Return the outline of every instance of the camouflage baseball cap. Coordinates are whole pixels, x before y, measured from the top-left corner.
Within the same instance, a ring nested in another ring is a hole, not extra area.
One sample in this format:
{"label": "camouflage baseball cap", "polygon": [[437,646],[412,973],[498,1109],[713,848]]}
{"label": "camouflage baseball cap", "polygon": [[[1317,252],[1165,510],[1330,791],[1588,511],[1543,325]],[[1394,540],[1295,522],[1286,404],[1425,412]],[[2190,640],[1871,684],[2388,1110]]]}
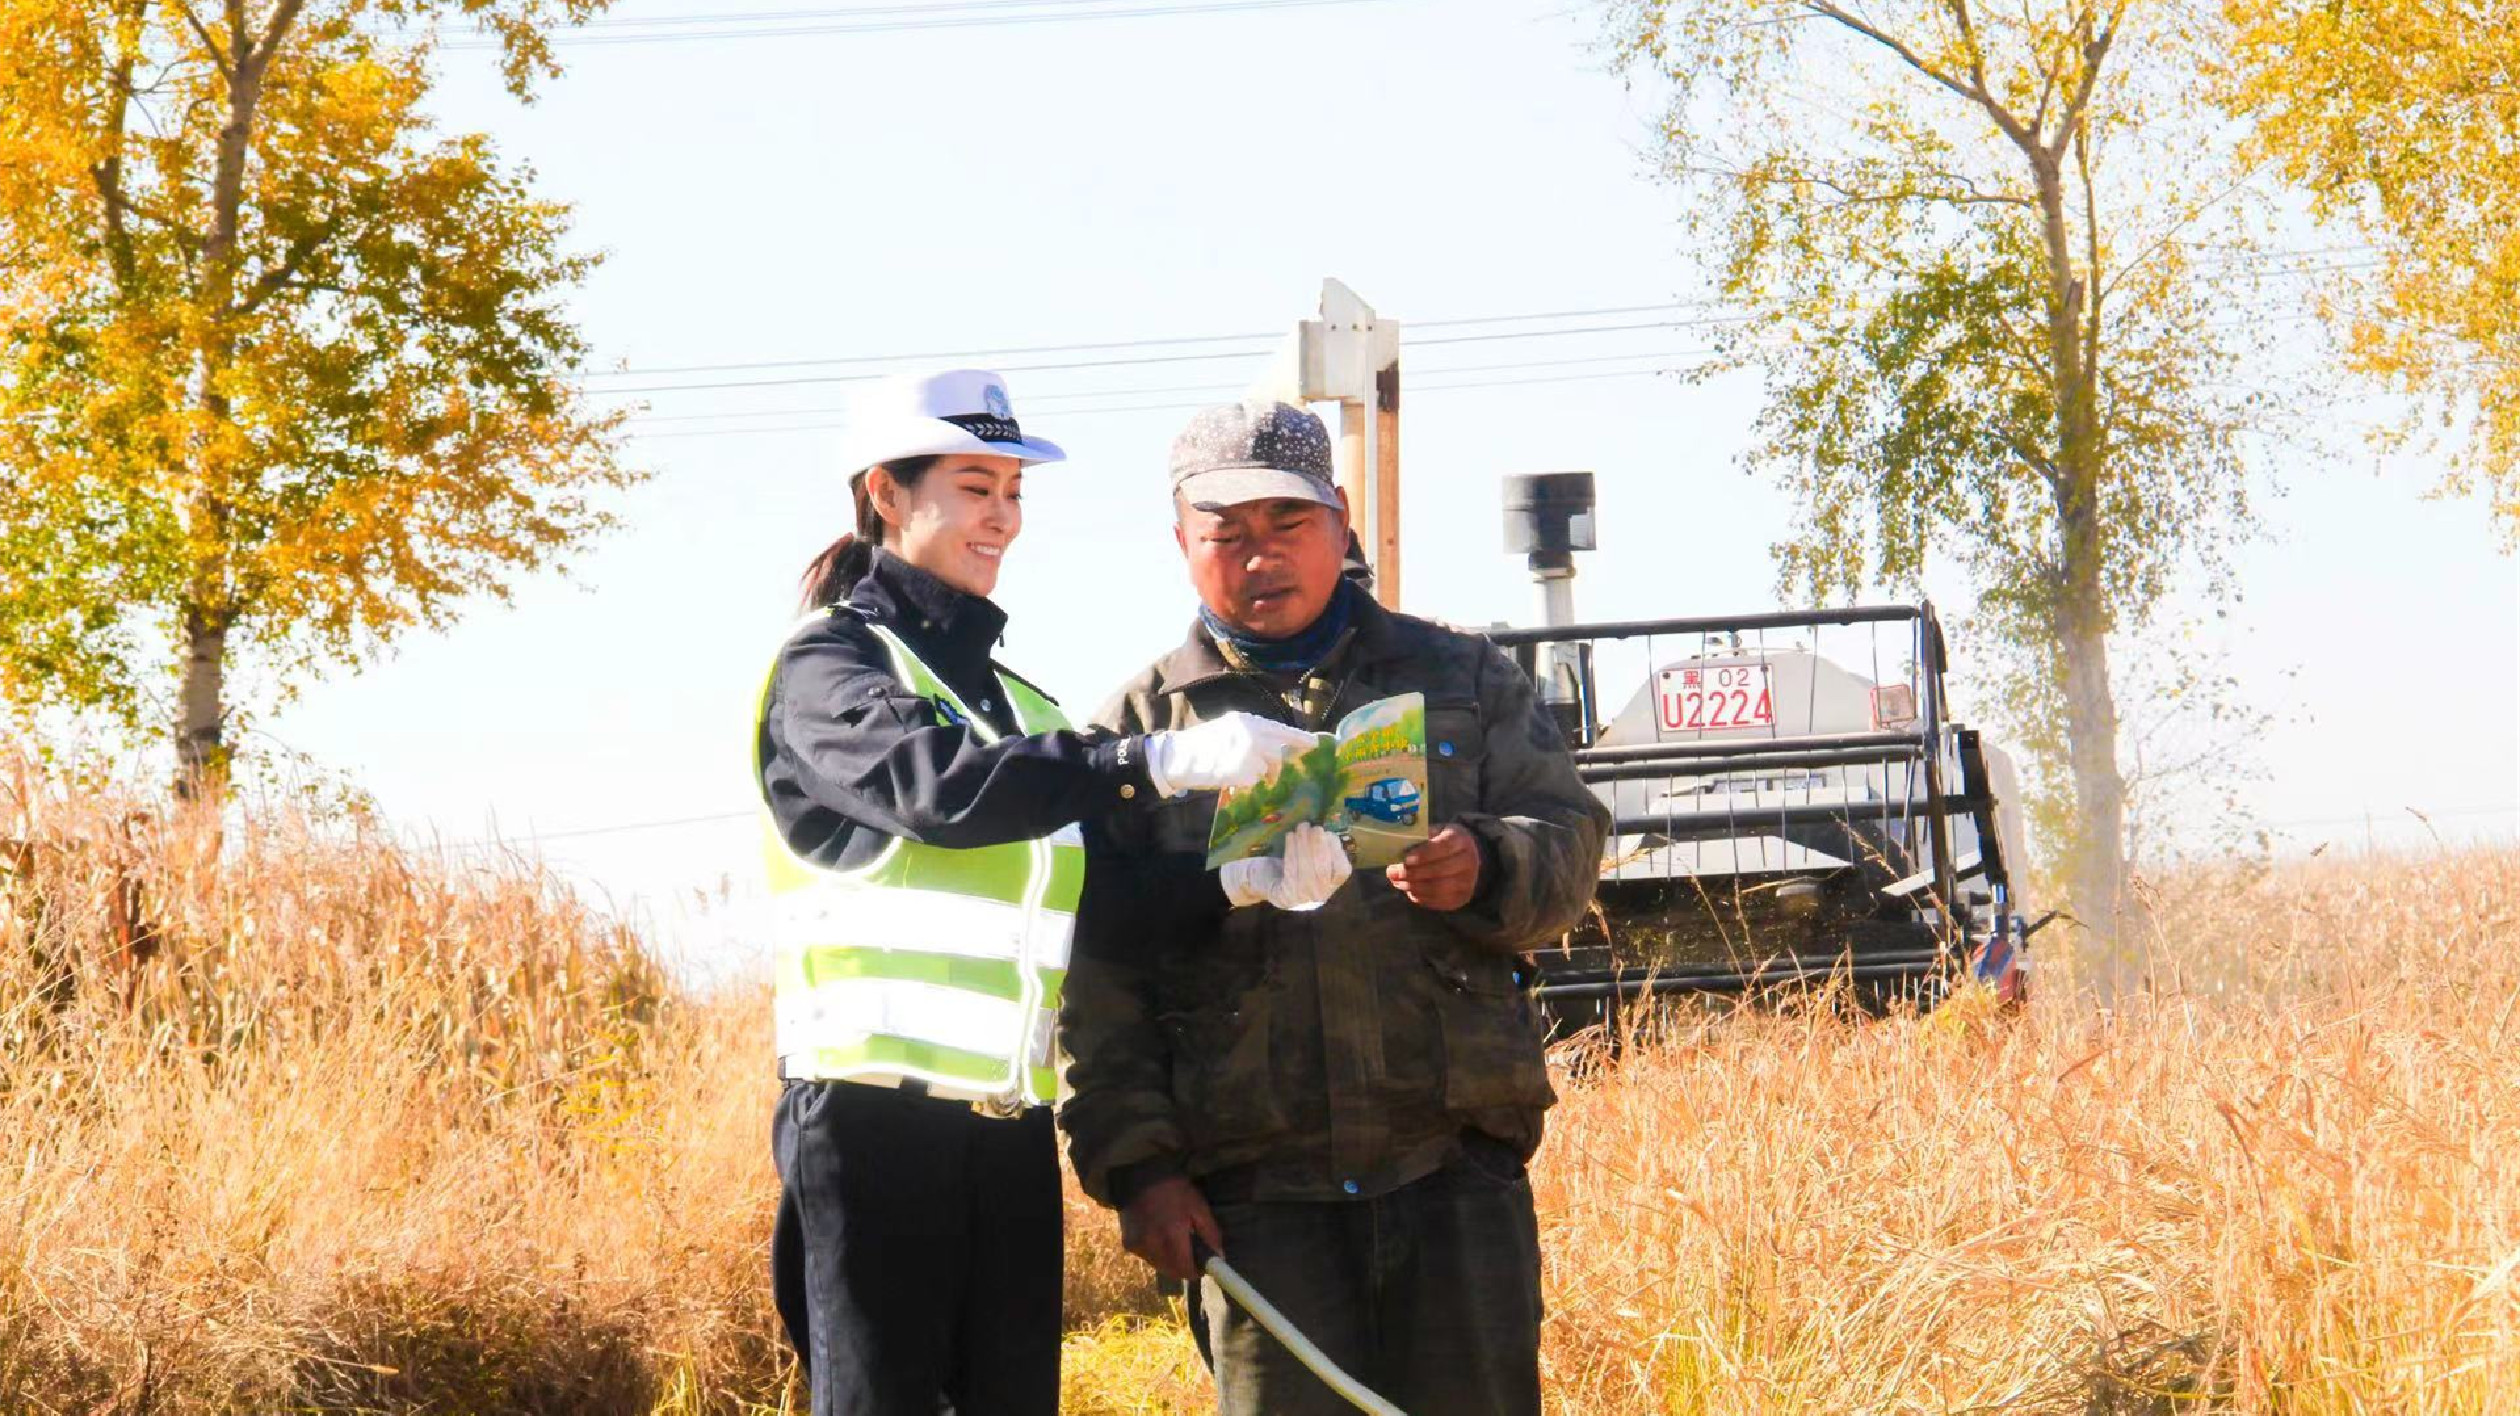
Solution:
{"label": "camouflage baseball cap", "polygon": [[1332,468],[1330,439],[1320,419],[1304,408],[1283,402],[1250,401],[1207,408],[1197,413],[1171,446],[1170,473],[1175,494],[1192,506],[1211,511],[1249,502],[1278,499],[1301,499],[1336,508],[1340,505]]}

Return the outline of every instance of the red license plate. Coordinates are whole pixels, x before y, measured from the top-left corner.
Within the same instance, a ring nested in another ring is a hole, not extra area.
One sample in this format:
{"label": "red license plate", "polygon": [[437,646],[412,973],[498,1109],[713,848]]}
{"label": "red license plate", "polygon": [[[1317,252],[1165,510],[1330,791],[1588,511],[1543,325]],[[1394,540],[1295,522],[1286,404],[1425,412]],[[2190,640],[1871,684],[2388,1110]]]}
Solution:
{"label": "red license plate", "polygon": [[1685,665],[1662,670],[1658,678],[1659,723],[1665,731],[1707,731],[1773,726],[1775,721],[1768,664]]}

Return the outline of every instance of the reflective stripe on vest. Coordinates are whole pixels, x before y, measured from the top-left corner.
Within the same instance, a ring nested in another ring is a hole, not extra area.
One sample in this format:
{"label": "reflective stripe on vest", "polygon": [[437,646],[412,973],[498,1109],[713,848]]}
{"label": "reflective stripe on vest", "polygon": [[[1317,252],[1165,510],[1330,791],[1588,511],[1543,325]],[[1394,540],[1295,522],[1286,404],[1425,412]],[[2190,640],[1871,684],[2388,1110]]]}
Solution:
{"label": "reflective stripe on vest", "polygon": [[[770,817],[764,797],[765,851],[775,918],[777,1044],[785,1076],[829,1080],[870,1073],[895,1074],[966,1092],[1018,1096],[1031,1105],[1055,1101],[1059,1082],[1054,1030],[1085,868],[1081,836],[1073,823],[1043,838],[968,849],[947,849],[891,838],[875,859],[854,870],[832,870],[796,855]],[[903,685],[963,721],[987,743],[1001,737],[888,628],[869,623]],[[1056,705],[1020,681],[1001,673],[998,680],[1020,731],[1027,735],[1069,727]],[[769,685],[765,683],[756,725],[767,710]]]}

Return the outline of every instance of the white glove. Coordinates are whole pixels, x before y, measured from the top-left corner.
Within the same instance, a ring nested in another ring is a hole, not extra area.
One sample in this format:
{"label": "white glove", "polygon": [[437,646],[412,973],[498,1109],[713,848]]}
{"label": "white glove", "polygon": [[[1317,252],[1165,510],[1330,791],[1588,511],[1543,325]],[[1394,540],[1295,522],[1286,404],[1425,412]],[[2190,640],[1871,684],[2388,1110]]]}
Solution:
{"label": "white glove", "polygon": [[1319,908],[1345,883],[1354,870],[1343,845],[1334,834],[1308,822],[1297,825],[1285,839],[1283,858],[1267,857],[1231,861],[1221,868],[1220,877],[1225,893],[1236,908],[1265,902],[1282,910],[1307,911]]}
{"label": "white glove", "polygon": [[1152,733],[1145,739],[1145,758],[1150,778],[1160,796],[1171,797],[1195,790],[1242,788],[1256,783],[1283,758],[1311,749],[1317,740],[1312,733],[1245,712],[1232,712],[1190,728]]}

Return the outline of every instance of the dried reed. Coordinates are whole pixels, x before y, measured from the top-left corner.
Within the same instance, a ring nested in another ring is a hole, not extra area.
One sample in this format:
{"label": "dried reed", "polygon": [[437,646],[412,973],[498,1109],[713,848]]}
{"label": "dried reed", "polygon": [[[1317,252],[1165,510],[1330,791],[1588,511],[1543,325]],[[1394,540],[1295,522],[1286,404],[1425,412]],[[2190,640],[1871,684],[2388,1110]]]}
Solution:
{"label": "dried reed", "polygon": [[[2151,993],[2110,1014],[2077,1002],[2059,979],[2020,1017],[1968,997],[1930,1016],[1857,1023],[1822,1007],[1729,1015],[1677,1012],[1567,1083],[1535,1172],[1547,1257],[1546,1380],[1560,1412],[2189,1411],[2496,1413],[2520,1399],[2520,851],[2185,870],[2157,892]],[[663,971],[635,938],[520,862],[466,869],[329,823],[281,814],[228,824],[223,838],[159,807],[0,763],[0,1412],[732,1413],[790,1410],[792,1373],[766,1299],[769,1081],[759,986],[699,995]],[[1102,1214],[1070,1194],[1069,1410],[1198,1411],[1206,1397],[1186,1336]]]}

